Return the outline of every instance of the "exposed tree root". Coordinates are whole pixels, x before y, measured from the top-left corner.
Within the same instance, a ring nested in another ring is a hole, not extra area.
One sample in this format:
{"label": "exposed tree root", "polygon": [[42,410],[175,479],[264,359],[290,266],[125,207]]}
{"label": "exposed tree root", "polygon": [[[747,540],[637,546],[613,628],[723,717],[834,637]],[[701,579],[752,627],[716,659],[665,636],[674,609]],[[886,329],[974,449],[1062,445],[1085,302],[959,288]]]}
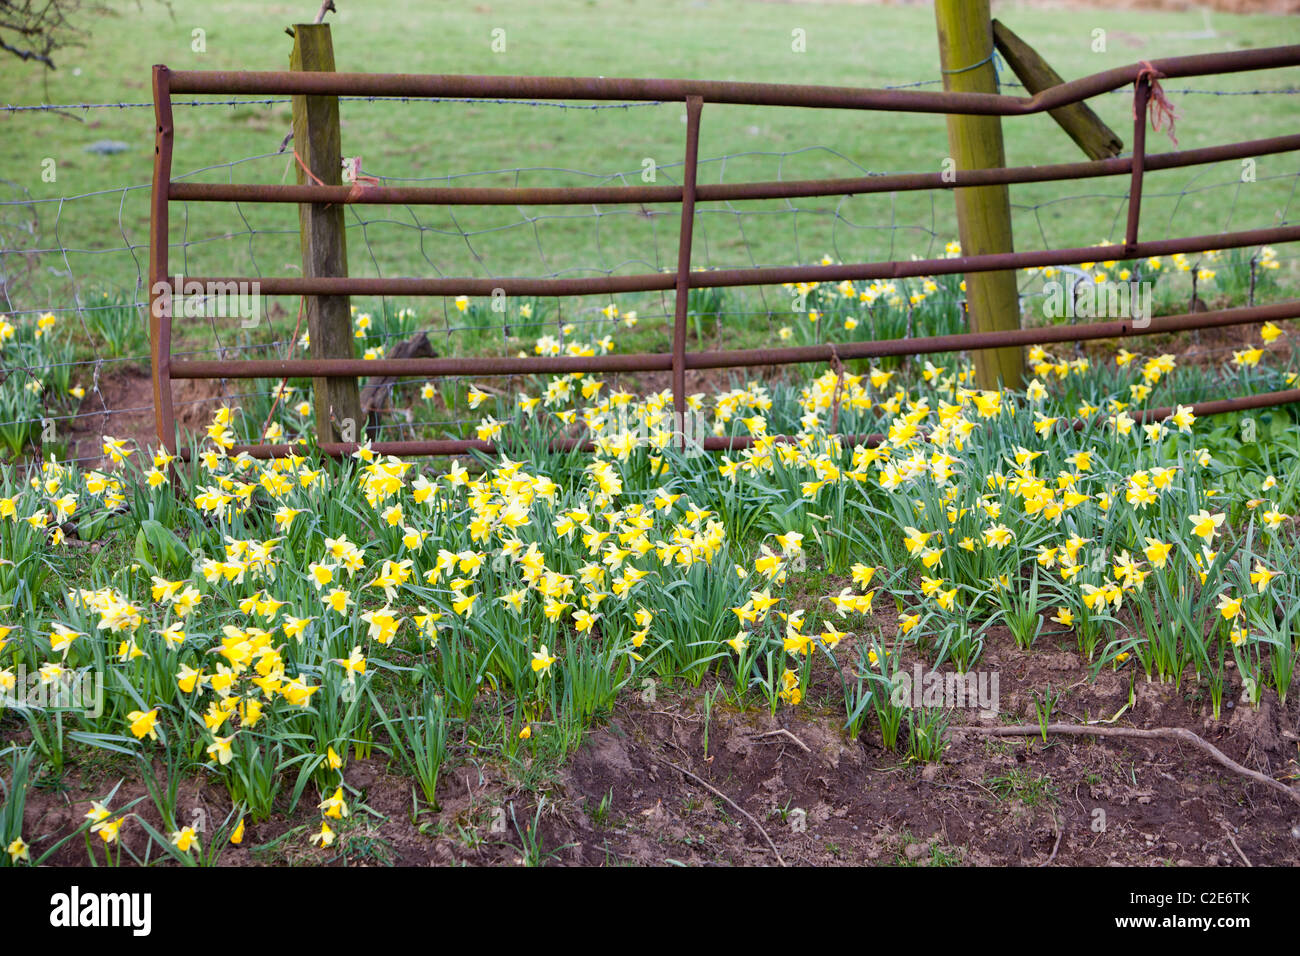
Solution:
{"label": "exposed tree root", "polygon": [[1186,728],[1170,727],[1146,729],[1052,723],[1047,725],[973,726],[951,726],[949,730],[993,736],[1040,736],[1044,733],[1061,735],[1173,740],[1189,743],[1200,749],[1221,765],[1253,781],[1280,792],[1300,804],[1300,791],[1257,771],[1248,768],[1233,760],[1216,747]]}

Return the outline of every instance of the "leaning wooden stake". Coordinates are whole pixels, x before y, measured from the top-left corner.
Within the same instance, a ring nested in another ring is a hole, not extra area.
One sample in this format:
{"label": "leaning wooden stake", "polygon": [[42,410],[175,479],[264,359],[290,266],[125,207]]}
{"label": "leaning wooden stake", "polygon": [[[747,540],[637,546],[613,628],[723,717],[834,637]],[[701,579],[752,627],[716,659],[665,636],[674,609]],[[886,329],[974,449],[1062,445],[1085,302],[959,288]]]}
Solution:
{"label": "leaning wooden stake", "polygon": [[[1050,115],[1075,142],[1090,159],[1099,160],[1119,156],[1124,142],[1085,103],[1081,102],[1049,111]],[[1064,82],[1062,77],[1028,44],[998,20],[992,20],[994,42],[998,50],[1029,93],[1034,94]]]}
{"label": "leaning wooden stake", "polygon": [[[935,0],[941,65],[945,90],[984,93],[998,92],[988,0]],[[960,188],[955,190],[959,235],[964,255],[1013,252],[1013,241],[1008,187],[1002,185]],[[1015,271],[967,274],[966,295],[972,331],[1014,330],[1020,327],[1019,299]],[[1005,167],[1000,117],[948,114],[947,123],[950,151],[958,171]],[[1023,355],[1019,347],[975,352],[976,381],[981,388],[1020,387],[1023,380]]]}
{"label": "leaning wooden stake", "polygon": [[[341,185],[341,136],[337,96],[292,96],[294,146],[299,184]],[[343,204],[300,204],[299,208],[303,274],[307,277],[348,275]],[[360,441],[364,423],[356,378],[313,378],[313,393],[318,441],[325,443]],[[313,358],[355,358],[349,302],[346,295],[307,297],[307,324]],[[329,25],[325,24],[297,24],[294,28],[294,45],[290,61],[291,70],[333,71],[335,66]]]}
{"label": "leaning wooden stake", "polygon": [[[381,419],[388,406],[394,387],[402,376],[392,375],[371,377],[361,394],[361,405],[367,421],[367,437],[376,441],[380,436]],[[398,342],[391,347],[385,357],[389,359],[435,358],[439,355],[432,347],[425,332],[419,330],[409,339]]]}

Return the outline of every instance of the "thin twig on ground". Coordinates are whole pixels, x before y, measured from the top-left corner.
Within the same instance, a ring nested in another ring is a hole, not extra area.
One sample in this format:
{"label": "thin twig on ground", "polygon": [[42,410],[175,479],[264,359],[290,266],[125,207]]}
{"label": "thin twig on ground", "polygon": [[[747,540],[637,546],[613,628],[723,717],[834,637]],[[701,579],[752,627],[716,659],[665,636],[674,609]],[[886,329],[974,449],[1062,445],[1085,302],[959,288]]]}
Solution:
{"label": "thin twig on ground", "polygon": [[783,736],[787,737],[807,753],[812,753],[812,750],[796,736],[786,729],[783,728],[772,731],[751,735],[751,739],[761,739],[776,736]]}
{"label": "thin twig on ground", "polygon": [[1225,833],[1226,837],[1248,868],[1253,868],[1253,865],[1231,833]]}
{"label": "thin twig on ground", "polygon": [[1056,831],[1056,839],[1052,850],[1047,860],[1040,864],[1040,868],[1048,866],[1054,861],[1061,845],[1064,831],[1054,813],[1053,820]]}
{"label": "thin twig on ground", "polygon": [[701,786],[722,800],[746,818],[761,834],[782,867],[788,866],[774,843],[762,825],[747,811],[732,800],[724,793],[690,771],[664,758],[655,756],[660,762]]}

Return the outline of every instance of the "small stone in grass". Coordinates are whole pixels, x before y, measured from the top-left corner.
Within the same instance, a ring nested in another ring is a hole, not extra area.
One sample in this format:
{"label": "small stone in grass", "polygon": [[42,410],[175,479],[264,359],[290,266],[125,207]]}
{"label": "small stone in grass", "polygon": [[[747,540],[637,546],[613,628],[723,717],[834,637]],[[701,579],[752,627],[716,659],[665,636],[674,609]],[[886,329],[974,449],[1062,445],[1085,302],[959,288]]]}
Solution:
{"label": "small stone in grass", "polygon": [[103,155],[110,155],[126,151],[130,148],[128,143],[112,140],[99,140],[84,147],[83,151]]}

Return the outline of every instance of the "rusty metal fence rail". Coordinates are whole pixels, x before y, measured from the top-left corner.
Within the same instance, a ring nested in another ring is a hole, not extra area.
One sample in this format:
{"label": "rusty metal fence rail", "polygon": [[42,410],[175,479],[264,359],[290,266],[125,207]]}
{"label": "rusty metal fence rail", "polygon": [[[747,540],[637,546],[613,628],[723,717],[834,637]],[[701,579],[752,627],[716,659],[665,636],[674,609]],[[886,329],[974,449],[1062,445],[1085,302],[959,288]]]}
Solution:
{"label": "rusty metal fence rail", "polygon": [[[833,345],[693,352],[686,349],[689,291],[698,288],[901,278],[1066,265],[1300,241],[1300,225],[1155,240],[1139,239],[1142,188],[1145,172],[1300,150],[1300,135],[1288,135],[1186,151],[1147,155],[1145,135],[1152,76],[1175,78],[1300,66],[1300,44],[1266,49],[1170,58],[1119,68],[1055,86],[1034,96],[656,79],[507,77],[307,72],[192,72],[153,67],[156,137],[150,241],[150,334],[157,438],[170,451],[179,452],[170,382],[187,378],[349,378],[370,375],[495,375],[523,373],[671,371],[675,418],[680,432],[686,408],[685,372],[690,369],[760,366],[968,350],[1186,331],[1300,317],[1300,298],[1270,305],[1164,317],[1140,328],[1128,321]],[[685,103],[687,114],[683,183],[679,186],[487,188],[172,183],[173,94],[455,97]],[[171,201],[439,205],[672,203],[682,206],[676,272],[579,278],[419,278],[171,276],[168,261],[168,208]],[[672,290],[676,298],[671,352],[555,358],[302,359],[225,361],[172,360],[172,297],[187,285],[256,281],[262,294],[310,296],[349,295],[490,296],[499,289],[507,295],[560,296]],[[1055,181],[1126,174],[1131,180],[1123,244],[908,261],[691,271],[692,234],[696,201],[778,199]],[[1133,155],[1100,161],[926,174],[708,185],[695,182],[703,104],[1017,116],[1047,111],[1133,85]],[[492,451],[491,443],[469,440],[375,442],[375,451],[397,454],[461,454],[473,449]],[[1202,403],[1198,415],[1298,401],[1299,390]],[[261,444],[239,448],[256,458],[288,454],[295,446]],[[705,448],[743,447],[749,438],[707,438]],[[321,443],[322,451],[340,456],[357,447],[351,443]],[[591,447],[574,438],[568,447]]]}

